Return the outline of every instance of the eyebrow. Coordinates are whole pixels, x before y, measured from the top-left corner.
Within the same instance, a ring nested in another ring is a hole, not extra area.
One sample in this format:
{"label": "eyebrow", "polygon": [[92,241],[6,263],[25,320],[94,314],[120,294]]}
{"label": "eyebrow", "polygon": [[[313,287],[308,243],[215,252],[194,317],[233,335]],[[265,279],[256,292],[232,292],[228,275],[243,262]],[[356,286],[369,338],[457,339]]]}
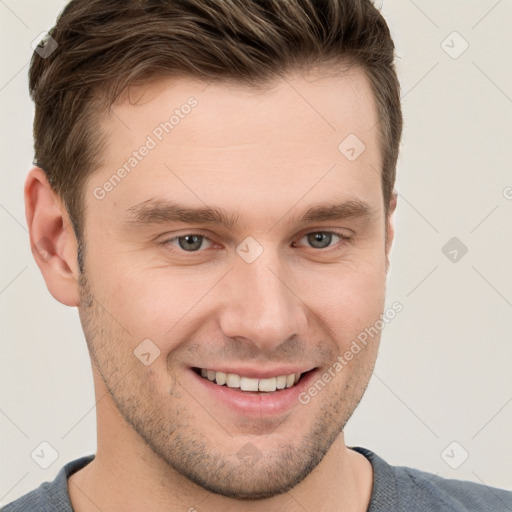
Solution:
{"label": "eyebrow", "polygon": [[[152,198],[127,209],[128,215],[127,223],[134,226],[141,226],[166,223],[205,224],[220,225],[231,231],[235,227],[239,217],[239,213],[228,214],[221,208],[207,206],[198,208],[189,207],[173,201]],[[298,221],[300,224],[348,219],[349,218],[369,218],[377,216],[377,211],[367,203],[359,199],[352,199],[339,203],[323,203],[310,207]],[[286,224],[292,224],[295,220],[291,218],[286,221]],[[284,218],[285,214],[278,222]]]}

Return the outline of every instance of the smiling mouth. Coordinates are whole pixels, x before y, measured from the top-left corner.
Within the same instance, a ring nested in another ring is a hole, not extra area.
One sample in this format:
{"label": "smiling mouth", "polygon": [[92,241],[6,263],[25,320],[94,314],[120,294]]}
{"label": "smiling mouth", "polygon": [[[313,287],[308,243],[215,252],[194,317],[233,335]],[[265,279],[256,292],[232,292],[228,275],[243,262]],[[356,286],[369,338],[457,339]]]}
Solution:
{"label": "smiling mouth", "polygon": [[304,375],[310,373],[313,369],[305,372],[260,379],[254,378],[250,378],[245,376],[232,373],[227,373],[201,368],[192,368],[195,373],[201,377],[210,381],[218,385],[241,390],[247,392],[261,392],[268,393],[277,392],[281,390],[290,388],[296,385]]}

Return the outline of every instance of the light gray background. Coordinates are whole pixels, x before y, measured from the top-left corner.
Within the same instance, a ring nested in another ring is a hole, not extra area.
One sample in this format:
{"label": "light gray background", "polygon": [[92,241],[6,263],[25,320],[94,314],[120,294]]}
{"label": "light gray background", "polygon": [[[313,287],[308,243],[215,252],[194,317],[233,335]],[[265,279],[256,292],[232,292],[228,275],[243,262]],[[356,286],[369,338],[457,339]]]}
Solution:
{"label": "light gray background", "polygon": [[[379,3],[392,30],[397,48],[405,122],[405,128],[398,173],[399,204],[396,216],[397,231],[388,286],[388,304],[398,300],[405,308],[384,331],[378,362],[365,397],[346,428],[347,444],[369,447],[391,463],[416,467],[450,478],[466,479],[512,489],[512,388],[511,384],[512,280],[512,71],[510,66],[512,1],[385,0]],[[4,59],[0,70],[1,156],[0,224],[2,229],[0,292],[2,338],[0,358],[1,387],[0,406],[1,449],[0,504],[5,504],[54,477],[63,463],[96,451],[94,399],[90,364],[76,309],[63,306],[51,297],[30,252],[21,191],[33,157],[31,131],[33,108],[27,92],[27,72],[32,40],[51,27],[65,1],[0,0],[0,33]],[[41,469],[30,456],[42,441],[50,442],[60,456],[47,470]],[[442,246],[455,235],[469,248],[467,254],[454,263],[443,254]],[[456,30],[470,46],[458,59],[450,56],[462,49],[462,39],[449,35]],[[470,456],[457,470],[447,465],[461,459],[464,449]],[[443,457],[442,452],[455,440],[458,444]]]}

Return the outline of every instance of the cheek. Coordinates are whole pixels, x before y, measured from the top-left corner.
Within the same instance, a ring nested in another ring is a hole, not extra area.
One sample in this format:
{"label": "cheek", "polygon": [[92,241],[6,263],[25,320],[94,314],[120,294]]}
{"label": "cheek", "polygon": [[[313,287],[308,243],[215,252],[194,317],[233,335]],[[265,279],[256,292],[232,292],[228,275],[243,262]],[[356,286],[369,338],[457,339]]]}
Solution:
{"label": "cheek", "polygon": [[111,318],[119,323],[136,339],[147,337],[151,338],[152,333],[147,328],[154,325],[162,306],[172,310],[172,304],[164,304],[158,294],[163,285],[151,282],[140,268],[133,264],[129,254],[116,250],[115,246],[102,240],[88,246],[86,261],[86,269],[93,284],[93,292],[98,303],[102,305]]}
{"label": "cheek", "polygon": [[183,329],[190,317],[198,315],[202,309],[196,306],[204,301],[205,295],[214,286],[221,274],[217,271],[200,272],[190,269],[183,269],[154,265],[134,255],[118,253],[116,258],[111,258],[109,263],[96,265],[94,272],[96,282],[101,294],[101,302],[111,315],[117,320],[137,339],[151,338],[164,350],[164,345]]}
{"label": "cheek", "polygon": [[305,302],[311,311],[315,313],[317,322],[327,327],[337,344],[339,352],[344,352],[358,335],[375,324],[382,314],[385,302],[385,286],[386,282],[385,263],[383,258],[382,262],[375,261],[372,265],[360,265],[356,263],[340,265],[336,270],[326,270],[323,276],[316,274],[309,279],[302,273],[301,278],[302,286],[299,296],[306,298]]}

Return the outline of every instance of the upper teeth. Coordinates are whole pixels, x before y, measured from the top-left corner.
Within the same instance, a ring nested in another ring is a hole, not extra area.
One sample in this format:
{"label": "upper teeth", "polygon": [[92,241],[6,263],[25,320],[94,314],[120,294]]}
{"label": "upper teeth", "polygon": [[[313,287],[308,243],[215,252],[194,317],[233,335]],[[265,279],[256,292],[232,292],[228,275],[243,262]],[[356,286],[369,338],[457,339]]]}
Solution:
{"label": "upper teeth", "polygon": [[201,376],[220,385],[226,385],[232,388],[238,388],[244,391],[249,391],[272,392],[278,389],[288,388],[294,385],[299,379],[301,374],[299,373],[263,379],[250,378],[231,373],[217,372],[213,370],[201,369]]}

